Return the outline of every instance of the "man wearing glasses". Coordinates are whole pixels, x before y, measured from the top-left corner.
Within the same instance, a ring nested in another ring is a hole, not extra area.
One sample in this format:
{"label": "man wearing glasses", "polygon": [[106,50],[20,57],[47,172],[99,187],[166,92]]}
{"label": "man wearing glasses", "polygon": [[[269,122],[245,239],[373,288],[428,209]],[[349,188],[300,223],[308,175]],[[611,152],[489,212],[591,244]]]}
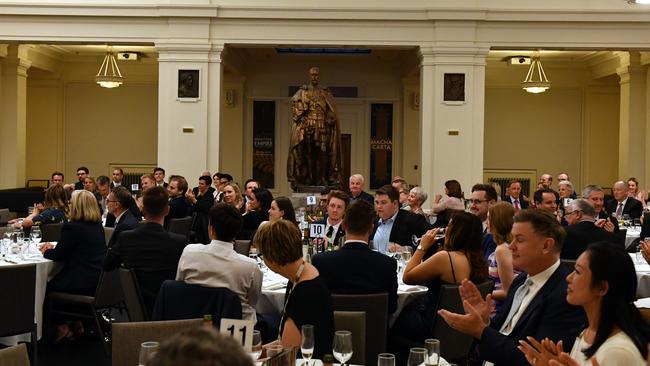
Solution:
{"label": "man wearing glasses", "polygon": [[615,236],[604,229],[595,225],[595,210],[593,205],[586,199],[575,199],[566,208],[564,217],[569,225],[565,229],[567,235],[564,241],[561,253],[561,259],[567,259],[576,260],[589,244],[601,241],[616,242]]}
{"label": "man wearing glasses", "polygon": [[83,183],[85,179],[88,175],[89,174],[89,170],[87,167],[83,166],[77,169],[77,173],[76,174],[78,178],[78,182],[75,183],[74,188],[76,190],[83,190],[84,188]]}
{"label": "man wearing glasses", "polygon": [[485,257],[487,259],[491,253],[495,251],[496,245],[492,236],[487,230],[487,221],[488,209],[497,202],[497,193],[493,186],[486,184],[475,184],[472,188],[472,193],[469,201],[470,205],[470,212],[480,218],[483,224],[483,236],[482,245]]}

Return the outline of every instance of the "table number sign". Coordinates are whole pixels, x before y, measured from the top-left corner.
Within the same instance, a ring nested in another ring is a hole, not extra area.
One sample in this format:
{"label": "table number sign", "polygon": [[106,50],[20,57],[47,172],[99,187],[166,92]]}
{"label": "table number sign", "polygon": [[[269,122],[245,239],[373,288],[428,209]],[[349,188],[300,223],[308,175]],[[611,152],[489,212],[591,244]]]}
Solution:
{"label": "table number sign", "polygon": [[247,352],[251,352],[252,348],[253,332],[254,328],[254,324],[252,320],[244,320],[236,319],[222,318],[220,325],[220,333],[232,336],[235,340],[240,342],[243,347]]}
{"label": "table number sign", "polygon": [[313,195],[306,197],[307,201],[307,205],[316,205],[317,203],[317,197]]}
{"label": "table number sign", "polygon": [[311,224],[309,225],[310,229],[310,237],[313,238],[320,238],[324,236],[325,230],[325,225],[323,224]]}
{"label": "table number sign", "polygon": [[131,185],[131,191],[138,191],[139,189],[139,185],[136,183],[132,184]]}

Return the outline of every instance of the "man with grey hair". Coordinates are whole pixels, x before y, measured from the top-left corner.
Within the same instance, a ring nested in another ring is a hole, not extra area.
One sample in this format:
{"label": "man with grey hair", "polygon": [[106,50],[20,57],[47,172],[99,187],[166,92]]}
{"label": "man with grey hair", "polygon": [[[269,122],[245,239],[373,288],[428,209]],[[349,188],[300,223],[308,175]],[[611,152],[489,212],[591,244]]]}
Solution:
{"label": "man with grey hair", "polygon": [[539,182],[544,188],[548,188],[552,189],[552,182],[553,180],[552,175],[548,174],[543,174],[540,176],[540,180]]}
{"label": "man with grey hair", "polygon": [[565,212],[565,218],[569,225],[565,228],[567,235],[565,239],[561,254],[561,259],[567,259],[576,260],[589,244],[601,241],[615,242],[616,238],[613,234],[600,227],[596,226],[594,221],[596,213],[594,207],[591,202],[585,199],[577,199],[569,203]]}
{"label": "man with grey hair", "polygon": [[643,206],[641,202],[632,197],[628,197],[628,186],[626,182],[622,181],[617,181],[612,188],[612,191],[614,198],[608,201],[605,206],[608,213],[615,216],[619,219],[624,215],[628,215],[632,219],[637,219],[641,217],[643,210]]}
{"label": "man with grey hair", "polygon": [[360,174],[353,174],[349,179],[349,192],[350,204],[355,201],[359,199],[366,201],[372,205],[374,205],[374,198],[369,194],[363,191],[364,185],[364,177]]}
{"label": "man with grey hair", "polygon": [[586,185],[582,191],[582,198],[591,202],[595,210],[595,215],[594,217],[596,226],[600,227],[610,232],[618,231],[618,221],[614,216],[610,217],[604,209],[604,193],[601,187],[594,185]]}

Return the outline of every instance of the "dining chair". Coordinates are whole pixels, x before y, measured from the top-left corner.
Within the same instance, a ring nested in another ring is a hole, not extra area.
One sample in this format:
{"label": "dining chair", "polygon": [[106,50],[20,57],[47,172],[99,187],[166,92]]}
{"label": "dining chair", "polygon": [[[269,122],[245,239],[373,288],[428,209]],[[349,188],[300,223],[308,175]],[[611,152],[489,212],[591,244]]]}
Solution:
{"label": "dining chair", "polygon": [[[7,366],[30,366],[30,362],[25,344],[19,344],[19,345],[2,349],[0,349],[0,365]],[[33,365],[36,365],[35,361]]]}
{"label": "dining chair", "polygon": [[353,364],[363,365],[366,364],[365,356],[366,342],[366,313],[362,311],[334,311],[334,319],[335,331],[346,330],[351,332],[352,339],[353,355],[349,362]]}
{"label": "dining chair", "polygon": [[365,319],[372,319],[372,321],[367,321],[365,327],[366,340],[365,345],[365,360],[376,360],[378,354],[386,351],[386,345],[388,322],[388,293],[379,293],[377,294],[332,294],[333,311],[358,311],[365,312]]}
{"label": "dining chair", "polygon": [[193,216],[189,216],[182,218],[176,218],[170,219],[168,224],[167,231],[173,233],[179,234],[185,236],[189,240],[190,235],[194,219]]}
{"label": "dining chair", "polygon": [[97,314],[99,310],[115,308],[125,309],[125,300],[121,285],[119,274],[118,270],[114,270],[109,272],[102,272],[99,279],[97,288],[94,296],[81,295],[59,292],[51,292],[48,296],[51,309],[51,312],[65,316],[89,319],[93,320],[97,328],[98,334],[103,344],[106,354],[110,355],[110,349],[108,344],[110,341],[104,331],[100,320],[101,314]]}
{"label": "dining chair", "polygon": [[[26,265],[20,265],[4,266],[0,267],[0,289],[21,289],[18,291],[14,291],[9,295],[0,296],[0,337],[30,333],[31,337],[31,357],[33,365],[37,365],[37,326],[34,321],[35,303],[36,269],[36,264],[28,264]],[[5,365],[1,361],[0,365]]]}
{"label": "dining chair", "polygon": [[60,240],[61,232],[64,223],[54,223],[50,224],[40,225],[42,235],[41,242],[50,242],[54,241],[58,242]]}
{"label": "dining chair", "polygon": [[122,291],[123,289],[125,303],[130,322],[146,321],[149,320],[149,315],[143,300],[135,272],[133,269],[120,268],[118,269]]}
{"label": "dining chair", "polygon": [[249,240],[235,240],[234,247],[234,248],[236,252],[245,256],[248,256],[250,251],[251,241]]}
{"label": "dining chair", "polygon": [[141,342],[154,341],[161,342],[182,331],[196,327],[200,327],[203,321],[202,319],[190,319],[186,320],[158,321],[112,323],[112,366],[137,365]]}

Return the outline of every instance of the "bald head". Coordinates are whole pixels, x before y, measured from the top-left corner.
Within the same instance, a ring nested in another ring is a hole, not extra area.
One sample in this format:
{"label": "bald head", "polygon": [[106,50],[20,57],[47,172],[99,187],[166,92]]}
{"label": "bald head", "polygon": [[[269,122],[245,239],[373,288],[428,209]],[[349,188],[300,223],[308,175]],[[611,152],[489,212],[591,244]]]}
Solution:
{"label": "bald head", "polygon": [[626,182],[621,181],[617,181],[613,186],[612,188],[612,192],[615,199],[619,202],[623,202],[627,197],[628,190],[628,186]]}
{"label": "bald head", "polygon": [[549,174],[542,174],[540,177],[540,182],[543,186],[545,188],[551,188],[552,183],[553,179],[551,175]]}

